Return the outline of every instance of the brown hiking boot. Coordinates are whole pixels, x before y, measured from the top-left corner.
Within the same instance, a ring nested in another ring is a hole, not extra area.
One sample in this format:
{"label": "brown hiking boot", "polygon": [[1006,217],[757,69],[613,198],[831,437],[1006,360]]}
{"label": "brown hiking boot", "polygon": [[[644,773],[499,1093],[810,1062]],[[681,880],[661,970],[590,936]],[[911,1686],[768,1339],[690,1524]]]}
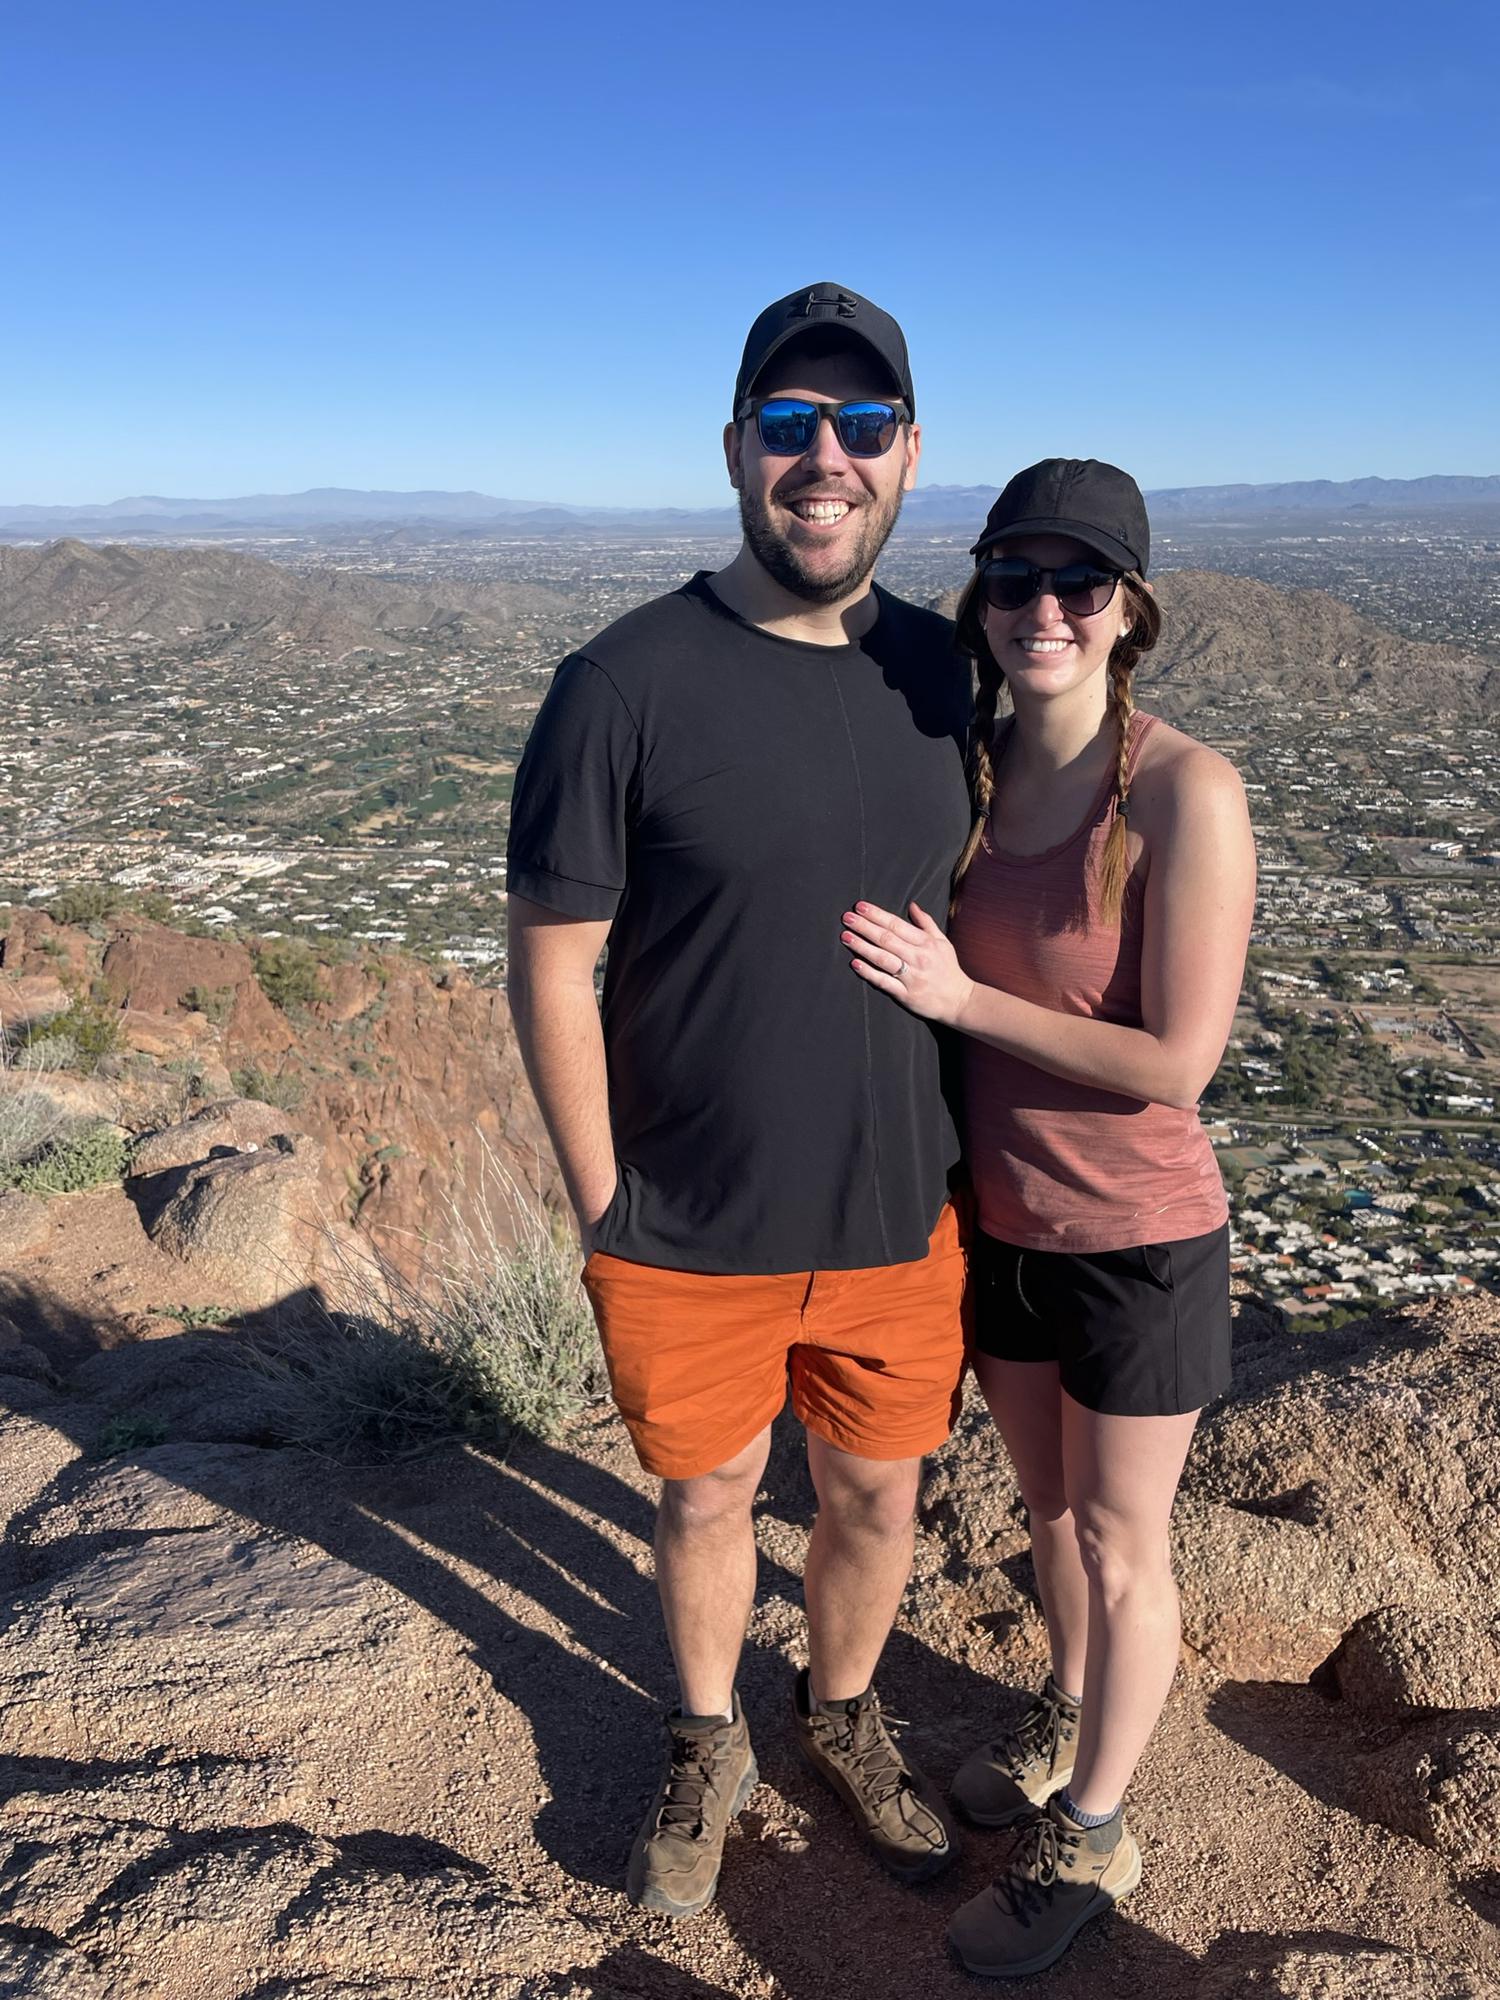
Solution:
{"label": "brown hiking boot", "polygon": [[663,1779],[630,1852],[626,1891],[633,1902],[680,1918],[702,1910],[714,1897],[727,1830],[759,1779],[746,1724],[736,1695],[732,1721],[688,1719],[676,1710],[667,1717],[669,1752]]}
{"label": "brown hiking boot", "polygon": [[1066,1784],[1074,1769],[1081,1708],[1062,1693],[1049,1673],[1043,1688],[1014,1728],[971,1754],[960,1768],[950,1785],[950,1797],[966,1818],[981,1826],[1008,1826],[1043,1804]]}
{"label": "brown hiking boot", "polygon": [[811,1707],[808,1672],[804,1668],[796,1679],[794,1706],[798,1745],[809,1764],[848,1805],[859,1827],[887,1869],[901,1881],[916,1882],[937,1874],[956,1857],[960,1843],[933,1784],[895,1747],[873,1689],[851,1700]]}
{"label": "brown hiking boot", "polygon": [[1118,1813],[1102,1827],[1088,1829],[1075,1825],[1056,1798],[1014,1827],[1002,1873],[991,1886],[962,1906],[949,1923],[948,1940],[968,1972],[989,1977],[1017,1977],[1039,1972],[1058,1959],[1084,1923],[1110,1908],[1139,1883],[1141,1867],[1140,1849]]}

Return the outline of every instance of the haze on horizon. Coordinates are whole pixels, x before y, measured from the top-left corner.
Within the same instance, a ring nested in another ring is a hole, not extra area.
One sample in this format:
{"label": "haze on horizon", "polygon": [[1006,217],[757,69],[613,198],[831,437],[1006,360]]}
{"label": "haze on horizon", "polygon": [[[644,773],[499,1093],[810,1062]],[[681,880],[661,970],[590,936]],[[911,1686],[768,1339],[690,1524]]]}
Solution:
{"label": "haze on horizon", "polygon": [[4,270],[15,309],[0,330],[0,381],[9,386],[0,486],[16,503],[76,505],[113,496],[286,493],[335,479],[354,488],[465,490],[625,507],[726,505],[718,441],[745,326],[769,298],[823,276],[866,292],[902,318],[913,353],[927,484],[987,484],[1052,451],[1114,458],[1150,488],[1311,478],[1402,477],[1500,465],[1494,350],[1500,275],[1478,250],[1500,216],[1500,154],[1489,100],[1500,18],[1479,0],[1438,0],[1418,36],[1394,4],[1307,9],[1284,0],[1222,18],[1167,0],[1136,21],[1086,0],[1063,45],[1049,20],[955,4],[914,17],[890,4],[822,17],[815,47],[747,44],[736,21],[652,0],[622,39],[616,17],[588,0],[567,15],[449,0],[417,20],[392,0],[210,11],[169,0],[150,10],[19,14],[8,23],[0,162],[12,189]]}
{"label": "haze on horizon", "polygon": [[[323,485],[298,492],[202,496],[130,495],[111,501],[51,505],[0,500],[0,537],[28,539],[109,532],[117,523],[121,533],[207,528],[301,526],[335,529],[341,524],[415,525],[527,529],[530,523],[568,515],[586,521],[669,526],[679,517],[685,530],[720,532],[734,523],[731,494],[717,506],[612,507],[585,499],[544,501],[430,487],[407,491]],[[1463,507],[1500,511],[1500,475],[1434,474],[1412,480],[1389,480],[1376,475],[1341,483],[1324,480],[1256,485],[1231,481],[1202,486],[1148,489],[1147,497],[1168,514],[1308,512],[1330,508],[1376,509],[1396,517]],[[903,523],[966,520],[982,511],[998,480],[971,486],[922,483],[906,500]]]}

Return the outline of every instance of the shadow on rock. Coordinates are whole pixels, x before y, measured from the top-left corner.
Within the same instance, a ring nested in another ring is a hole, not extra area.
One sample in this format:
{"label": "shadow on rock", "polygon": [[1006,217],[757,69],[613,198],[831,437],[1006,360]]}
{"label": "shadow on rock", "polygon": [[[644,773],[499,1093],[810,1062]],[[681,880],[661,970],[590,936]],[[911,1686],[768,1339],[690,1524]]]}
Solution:
{"label": "shadow on rock", "polygon": [[522,1984],[515,2000],[740,2000],[740,1995],[681,1970],[639,1946],[632,1944],[617,1947],[586,1970],[539,1974]]}
{"label": "shadow on rock", "polygon": [[[225,1341],[243,1339],[273,1348],[285,1314],[317,1309],[311,1298],[240,1318],[235,1332],[212,1329],[104,1348],[87,1321],[13,1285],[7,1310],[29,1339],[41,1341],[69,1373],[62,1384],[0,1376],[10,1406],[67,1433],[88,1455],[109,1431],[112,1455],[73,1461],[10,1524],[24,1572],[46,1596],[63,1573],[82,1600],[117,1607],[122,1562],[154,1557],[153,1606],[184,1601],[171,1564],[193,1565],[193,1536],[219,1534],[217,1510],[271,1536],[273,1553],[231,1538],[212,1551],[225,1574],[223,1601],[205,1607],[197,1622],[236,1615],[236,1562],[269,1571],[262,1597],[268,1604],[288,1574],[273,1549],[304,1543],[395,1592],[457,1634],[499,1694],[526,1718],[545,1790],[532,1829],[543,1850],[571,1877],[617,1890],[631,1838],[660,1770],[660,1709],[673,1678],[650,1565],[654,1507],[639,1490],[592,1460],[520,1435],[503,1457],[448,1446],[396,1462],[342,1463],[280,1449],[275,1394],[251,1372],[226,1367]],[[895,1634],[881,1675],[890,1708],[916,1718],[984,1710],[990,1683],[907,1633]],[[766,1774],[798,1799],[816,1789],[792,1751],[790,1720],[791,1673],[780,1647],[748,1644],[740,1677]],[[789,1421],[779,1427],[768,1477],[769,1506],[799,1526],[812,1512],[800,1430]],[[273,1621],[260,1637],[235,1629],[244,1688],[218,1690],[221,1702],[247,1698],[279,1637]],[[801,1576],[763,1552],[757,1597],[801,1604]],[[747,1905],[737,1926],[747,1947],[775,1960],[775,1913]],[[164,1522],[167,1491],[194,1493],[210,1505],[202,1529]],[[355,1647],[355,1604],[329,1604],[337,1646]],[[125,1481],[129,1514],[90,1501],[100,1486]],[[529,1602],[540,1616],[512,1613],[469,1577],[493,1578],[510,1606]],[[162,1444],[134,1442],[130,1426],[143,1422]],[[92,1566],[113,1561],[112,1575],[94,1585]],[[192,1724],[178,1696],[174,1722]]]}

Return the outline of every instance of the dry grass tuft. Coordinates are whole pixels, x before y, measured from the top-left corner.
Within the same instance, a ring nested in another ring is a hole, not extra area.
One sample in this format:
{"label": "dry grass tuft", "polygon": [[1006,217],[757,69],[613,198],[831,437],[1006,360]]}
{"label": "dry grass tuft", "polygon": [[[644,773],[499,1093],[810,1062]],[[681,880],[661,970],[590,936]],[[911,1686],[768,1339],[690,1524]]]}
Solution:
{"label": "dry grass tuft", "polygon": [[[338,1306],[313,1293],[281,1311],[251,1341],[230,1343],[225,1354],[257,1377],[256,1396],[271,1441],[337,1456],[411,1454],[456,1438],[501,1445],[517,1430],[550,1440],[603,1391],[604,1370],[591,1311],[579,1285],[579,1253],[569,1234],[486,1152],[471,1224],[454,1197],[447,1216],[452,1253],[442,1277],[418,1287],[374,1254],[355,1254],[346,1237],[330,1229],[326,1244],[337,1274],[329,1289]],[[514,1245],[503,1240],[503,1218],[511,1220]]]}
{"label": "dry grass tuft", "polygon": [[119,1177],[125,1162],[126,1144],[105,1121],[80,1118],[66,1111],[51,1092],[27,1081],[61,1067],[58,1048],[42,1040],[16,1046],[0,1034],[0,1190],[14,1188],[33,1193],[69,1192],[89,1188]]}

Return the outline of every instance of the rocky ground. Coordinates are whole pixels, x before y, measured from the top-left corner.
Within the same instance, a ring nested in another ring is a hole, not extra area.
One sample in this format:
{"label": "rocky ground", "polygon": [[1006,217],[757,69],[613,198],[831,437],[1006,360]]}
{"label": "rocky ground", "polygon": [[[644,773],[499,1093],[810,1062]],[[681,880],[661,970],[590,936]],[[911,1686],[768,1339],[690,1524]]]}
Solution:
{"label": "rocky ground", "polygon": [[[170,1290],[168,1252],[136,1241],[122,1191],[62,1198],[49,1233],[6,1260],[0,1346],[0,1993],[50,2000],[829,2000],[906,2000],[976,1991],[941,1950],[946,1914],[985,1881],[1000,1836],[972,1835],[960,1868],[919,1892],[897,1888],[866,1855],[793,1752],[787,1703],[803,1636],[799,1578],[813,1502],[794,1425],[783,1428],[760,1501],[762,1582],[741,1681],[763,1777],[731,1840],[717,1907],[684,1926],[636,1912],[619,1893],[626,1848],[658,1768],[658,1701],[669,1680],[650,1577],[651,1492],[613,1415],[598,1409],[555,1448],[518,1438],[503,1456],[459,1448],[363,1467],[269,1447],[252,1383],[227,1363],[233,1332],[90,1308],[101,1269]],[[1475,2000],[1500,1993],[1500,1686],[1496,1578],[1500,1500],[1500,1310],[1470,1299],[1311,1339],[1244,1305],[1235,1396],[1202,1426],[1177,1514],[1185,1631],[1182,1671],[1130,1802],[1147,1860],[1141,1889],[1032,1988],[1057,2000],[1101,1993],[1180,2000]],[[1040,1675],[1043,1641],[1013,1484],[981,1407],[972,1403],[925,1485],[917,1569],[880,1680],[920,1759],[943,1778]]]}

